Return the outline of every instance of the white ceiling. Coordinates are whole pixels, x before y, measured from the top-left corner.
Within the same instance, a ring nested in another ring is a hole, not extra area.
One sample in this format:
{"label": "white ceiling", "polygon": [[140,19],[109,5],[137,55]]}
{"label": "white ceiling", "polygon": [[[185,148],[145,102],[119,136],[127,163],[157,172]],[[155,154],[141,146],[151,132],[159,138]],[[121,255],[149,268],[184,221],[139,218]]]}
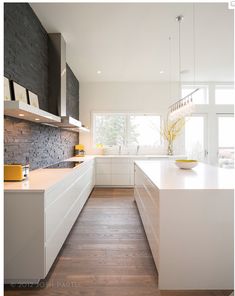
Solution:
{"label": "white ceiling", "polygon": [[[32,3],[30,4],[48,33],[61,32],[67,44],[67,61],[77,77],[81,81],[159,81],[178,80],[179,63],[178,44],[178,24],[175,20],[176,16],[180,14],[184,16],[181,33],[182,68],[183,72],[181,79],[185,81],[194,81],[194,69],[196,81],[233,81],[233,11],[228,9],[228,3],[207,3],[195,4],[195,27],[193,25],[193,3],[187,3],[92,3]],[[195,28],[195,69],[194,64],[193,28]],[[97,75],[97,70],[102,70],[101,74]],[[169,36],[171,36],[171,51],[170,47]],[[169,62],[171,57],[171,68]],[[161,75],[160,71],[165,71]]]}

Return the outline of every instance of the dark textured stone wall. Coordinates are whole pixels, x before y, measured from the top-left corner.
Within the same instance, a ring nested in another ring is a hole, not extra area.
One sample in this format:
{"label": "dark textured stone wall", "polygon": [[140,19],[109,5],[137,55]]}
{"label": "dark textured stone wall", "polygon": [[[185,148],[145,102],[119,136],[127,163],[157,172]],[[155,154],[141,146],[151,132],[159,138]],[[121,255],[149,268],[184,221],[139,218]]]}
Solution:
{"label": "dark textured stone wall", "polygon": [[28,157],[31,170],[46,166],[73,156],[74,150],[74,145],[78,143],[78,133],[69,132],[59,129],[14,118],[6,116],[4,122],[4,163],[24,163]]}
{"label": "dark textured stone wall", "polygon": [[48,36],[29,4],[25,3],[5,3],[4,6],[4,76],[20,84],[35,93],[39,96],[39,105],[41,109],[48,110],[48,103],[47,99],[48,95]]}
{"label": "dark textured stone wall", "polygon": [[[36,93],[39,97],[39,104],[41,109],[48,110],[48,36],[38,19],[31,8],[28,3],[4,3],[4,75]],[[4,159],[5,163],[24,163],[28,156],[30,163],[30,169],[40,168],[67,158],[73,155],[73,146],[79,142],[79,138],[78,133],[74,133],[43,125],[9,117],[5,117],[4,124]],[[73,86],[79,84],[74,82],[74,77],[71,84],[69,77],[68,82],[69,88],[68,92],[72,91],[72,95],[68,94],[69,98],[77,98]],[[70,109],[78,110],[72,103]]]}
{"label": "dark textured stone wall", "polygon": [[67,83],[66,96],[66,105],[67,113],[71,116],[77,119],[79,119],[79,82],[76,78],[74,74],[70,68],[68,64],[66,66],[66,79]]}

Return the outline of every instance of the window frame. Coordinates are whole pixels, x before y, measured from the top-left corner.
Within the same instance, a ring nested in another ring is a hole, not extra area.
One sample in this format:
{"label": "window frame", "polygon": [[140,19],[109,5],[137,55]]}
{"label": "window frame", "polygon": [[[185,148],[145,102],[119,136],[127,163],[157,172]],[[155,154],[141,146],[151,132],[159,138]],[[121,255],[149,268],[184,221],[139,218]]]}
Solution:
{"label": "window frame", "polygon": [[235,85],[233,84],[215,84],[214,91],[214,104],[217,106],[233,106],[235,104],[235,100],[234,99],[234,103],[229,104],[225,104],[217,103],[216,100],[216,90],[219,89],[233,89],[235,93]]}
{"label": "window frame", "polygon": [[[99,111],[92,111],[91,114],[91,135],[92,133],[91,140],[91,147],[96,148],[95,137],[95,115],[102,115],[106,114],[107,115],[118,114],[125,115],[126,117],[125,139],[124,143],[126,143],[121,147],[126,148],[129,146],[127,145],[128,139],[128,134],[130,123],[130,119],[129,121],[130,116],[146,116],[158,116],[160,120],[160,129],[162,128],[163,124],[162,114],[154,112],[155,113],[149,112],[142,112],[136,111],[138,112],[128,111],[108,111],[110,110],[104,111]],[[104,145],[104,148],[111,147],[117,147],[114,145],[112,146],[108,146]],[[162,138],[160,135],[160,146],[162,143]]]}

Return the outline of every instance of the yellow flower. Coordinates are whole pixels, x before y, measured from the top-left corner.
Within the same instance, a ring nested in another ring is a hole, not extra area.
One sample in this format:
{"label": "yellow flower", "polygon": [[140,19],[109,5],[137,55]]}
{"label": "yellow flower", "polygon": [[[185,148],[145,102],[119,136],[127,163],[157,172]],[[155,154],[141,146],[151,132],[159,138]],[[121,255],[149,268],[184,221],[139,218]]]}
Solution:
{"label": "yellow flower", "polygon": [[174,120],[169,120],[168,118],[164,124],[163,128],[161,130],[161,134],[166,141],[170,142],[174,141],[177,136],[181,133],[182,129],[183,128],[185,124],[185,120],[184,117],[180,117]]}

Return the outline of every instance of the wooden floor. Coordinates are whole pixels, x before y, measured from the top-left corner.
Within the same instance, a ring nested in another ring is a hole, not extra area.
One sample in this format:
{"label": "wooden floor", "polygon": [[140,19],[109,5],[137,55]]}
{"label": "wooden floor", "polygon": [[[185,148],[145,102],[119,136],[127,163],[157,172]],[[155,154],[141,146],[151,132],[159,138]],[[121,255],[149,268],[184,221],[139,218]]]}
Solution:
{"label": "wooden floor", "polygon": [[178,292],[174,291],[160,292],[157,286],[157,273],[136,206],[134,202],[133,193],[133,189],[95,189],[75,224],[56,261],[46,280],[41,282],[38,287],[17,287],[5,286],[5,295],[10,296],[16,295],[21,296],[33,295],[54,296],[58,295],[99,296],[194,296],[228,296],[232,291],[190,291]]}

